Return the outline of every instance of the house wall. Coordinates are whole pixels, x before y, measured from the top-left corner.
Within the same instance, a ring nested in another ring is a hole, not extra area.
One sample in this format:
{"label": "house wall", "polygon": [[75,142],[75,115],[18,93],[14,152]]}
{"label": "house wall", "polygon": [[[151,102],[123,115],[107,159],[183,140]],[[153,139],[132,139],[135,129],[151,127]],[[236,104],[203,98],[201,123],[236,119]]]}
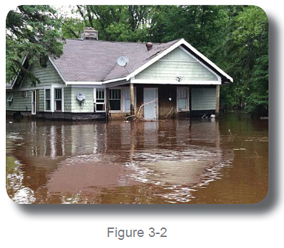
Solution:
{"label": "house wall", "polygon": [[31,92],[28,92],[28,93],[27,97],[23,98],[21,94],[21,91],[11,91],[7,91],[6,95],[6,99],[7,99],[10,93],[11,92],[12,92],[13,96],[13,103],[12,101],[10,105],[6,100],[6,110],[11,111],[31,111]]}
{"label": "house wall", "polygon": [[[38,91],[37,95],[39,98],[37,102],[38,106],[37,111],[44,111],[44,88],[55,84],[64,86],[64,83],[51,63],[48,60],[46,68],[35,66],[31,66],[30,71],[41,81],[35,86],[33,86],[28,78],[25,78],[20,86],[14,90],[7,90],[6,99],[11,91],[13,95],[13,101],[10,105],[7,101],[6,106],[6,110],[11,111],[18,111],[25,112],[23,111],[31,112],[31,90],[36,90]],[[27,97],[22,97],[22,91],[28,92]]]}
{"label": "house wall", "polygon": [[217,77],[211,72],[179,47],[178,47],[158,61],[153,64],[135,76],[135,79],[149,79],[163,81],[174,81],[175,83],[177,77],[180,76],[182,80],[182,82],[187,81],[218,81]]}
{"label": "house wall", "polygon": [[216,87],[214,86],[212,87],[197,87],[191,88],[191,110],[195,111],[210,110],[215,110],[216,102]]}
{"label": "house wall", "polygon": [[69,87],[64,87],[64,112],[71,112],[72,108],[71,100],[72,98],[71,93],[72,89],[69,85]]}
{"label": "house wall", "polygon": [[[38,79],[39,77],[40,83],[36,86],[39,87],[44,86],[48,86],[52,84],[60,84],[64,85],[64,83],[55,69],[49,60],[47,63],[47,67],[45,68],[37,66],[31,66],[30,70]],[[22,88],[27,88],[31,87],[31,82],[27,79],[23,81]]]}
{"label": "house wall", "polygon": [[[71,112],[76,113],[81,113],[94,112],[94,92],[93,88],[71,87],[71,100],[70,98],[71,103]],[[82,104],[81,107],[78,100],[77,99],[77,94],[79,93],[84,93],[86,97],[86,98]]]}

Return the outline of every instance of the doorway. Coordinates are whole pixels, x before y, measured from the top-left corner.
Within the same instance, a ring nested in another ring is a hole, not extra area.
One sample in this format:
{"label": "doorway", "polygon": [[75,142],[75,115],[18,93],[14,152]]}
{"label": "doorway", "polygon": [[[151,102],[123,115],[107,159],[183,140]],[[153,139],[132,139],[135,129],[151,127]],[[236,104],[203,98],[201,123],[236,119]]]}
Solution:
{"label": "doorway", "polygon": [[144,88],[144,118],[147,120],[156,120],[158,116],[158,88]]}

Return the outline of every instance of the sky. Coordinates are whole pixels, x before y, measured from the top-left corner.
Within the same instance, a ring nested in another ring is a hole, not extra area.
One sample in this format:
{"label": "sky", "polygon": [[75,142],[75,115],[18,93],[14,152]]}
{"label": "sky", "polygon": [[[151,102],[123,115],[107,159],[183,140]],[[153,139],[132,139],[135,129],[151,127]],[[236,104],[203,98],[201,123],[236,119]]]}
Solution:
{"label": "sky", "polygon": [[76,7],[75,5],[50,5],[53,7],[57,10],[59,14],[67,17],[73,17],[82,19],[80,15],[81,14],[76,13],[72,13],[72,9],[73,11],[77,8]]}

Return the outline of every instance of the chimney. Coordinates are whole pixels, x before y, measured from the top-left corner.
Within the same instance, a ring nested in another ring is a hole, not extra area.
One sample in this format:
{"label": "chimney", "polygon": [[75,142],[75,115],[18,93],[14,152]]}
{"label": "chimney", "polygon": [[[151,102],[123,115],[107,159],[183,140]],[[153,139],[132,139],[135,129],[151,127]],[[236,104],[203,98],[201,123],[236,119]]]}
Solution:
{"label": "chimney", "polygon": [[147,42],[146,45],[148,51],[150,51],[152,49],[153,45],[153,43],[149,42]]}
{"label": "chimney", "polygon": [[85,27],[81,38],[84,40],[86,39],[87,40],[98,40],[98,31],[91,27]]}

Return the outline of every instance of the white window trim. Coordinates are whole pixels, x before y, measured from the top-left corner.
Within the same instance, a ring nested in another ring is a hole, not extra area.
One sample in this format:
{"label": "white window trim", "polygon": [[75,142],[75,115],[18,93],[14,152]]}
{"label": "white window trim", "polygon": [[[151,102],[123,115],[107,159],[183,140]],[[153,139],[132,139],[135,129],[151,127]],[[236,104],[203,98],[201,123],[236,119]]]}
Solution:
{"label": "white window trim", "polygon": [[[123,93],[122,93],[123,91],[121,87],[117,88],[116,87],[114,88],[109,88],[109,90],[120,89],[121,91],[120,107],[120,110],[109,110],[110,113],[123,113],[123,109],[122,111],[123,105]],[[108,97],[108,101],[110,101],[109,96]]]}
{"label": "white window trim", "polygon": [[[32,90],[31,93],[31,113],[32,115],[36,115],[36,90]],[[35,101],[35,105],[34,106],[35,106],[33,110],[33,101],[34,103]]]}
{"label": "white window trim", "polygon": [[[125,89],[129,89],[129,87],[111,87],[113,88],[109,88],[109,90],[114,89],[120,89],[121,91],[121,103],[120,110],[109,110],[109,113],[130,113],[130,110],[128,111],[125,110]],[[136,93],[136,87],[134,87],[134,112],[136,112],[136,98],[137,100]]]}
{"label": "white window trim", "polygon": [[13,102],[13,94],[14,93],[10,92],[7,98],[7,102],[10,102],[8,103]]}
{"label": "white window trim", "polygon": [[[44,88],[44,112],[52,112],[52,91],[51,87],[48,87]],[[46,110],[46,90],[49,89],[50,91],[50,100],[49,98],[50,102],[50,110]]]}
{"label": "white window trim", "polygon": [[21,91],[21,98],[28,98],[28,91]]}
{"label": "white window trim", "polygon": [[[106,111],[106,89],[104,88],[94,88],[93,95],[94,93],[94,101],[95,109],[95,113],[105,113]],[[104,91],[104,102],[101,102],[97,103],[96,100],[96,95],[97,89],[101,89],[99,90],[103,89]],[[105,110],[97,110],[97,104],[100,105],[105,105]]]}
{"label": "white window trim", "polygon": [[[177,112],[185,112],[189,111],[189,88],[187,87],[177,87],[176,92],[176,108]],[[179,110],[178,105],[178,89],[186,89],[186,94],[187,98],[186,105],[186,109],[183,109]]]}
{"label": "white window trim", "polygon": [[[53,87],[52,88],[52,96],[51,96],[53,104],[52,112],[64,112],[64,87],[61,87],[55,86]],[[61,98],[62,109],[61,111],[55,110],[55,89],[61,89],[61,97],[62,99]]]}

